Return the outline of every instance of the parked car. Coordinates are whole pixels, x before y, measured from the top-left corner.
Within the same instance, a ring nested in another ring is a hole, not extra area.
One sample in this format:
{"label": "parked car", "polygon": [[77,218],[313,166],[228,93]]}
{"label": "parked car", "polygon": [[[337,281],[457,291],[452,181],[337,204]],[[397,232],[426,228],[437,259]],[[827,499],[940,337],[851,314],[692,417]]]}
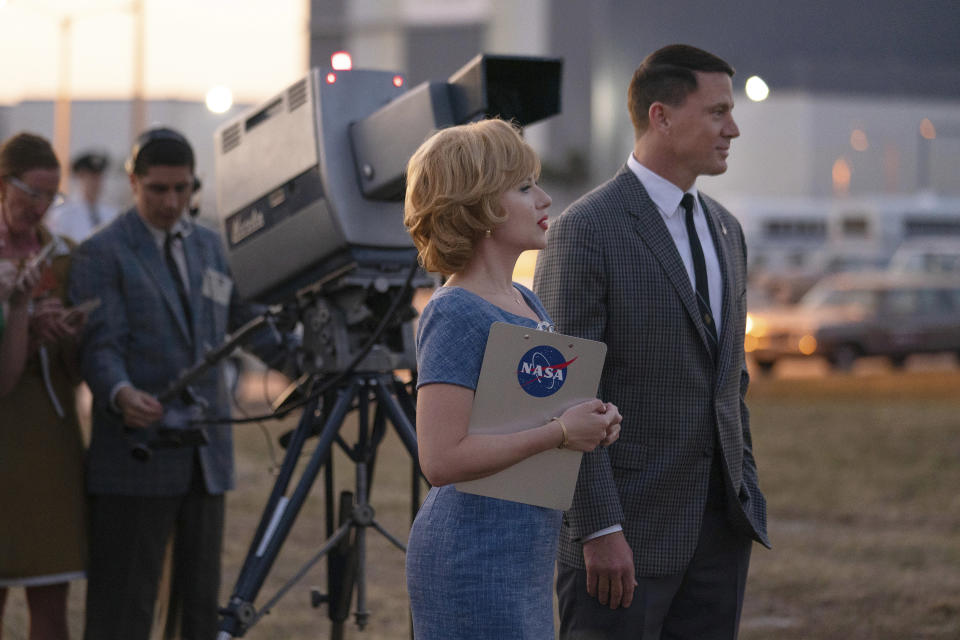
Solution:
{"label": "parked car", "polygon": [[891,257],[889,270],[902,273],[913,272],[932,274],[945,274],[960,275],[960,238],[954,237],[940,237],[909,240],[901,244]]}
{"label": "parked car", "polygon": [[794,306],[752,311],[748,314],[745,348],[762,370],[769,371],[780,358],[823,356],[837,369],[846,370],[861,356],[887,355],[895,366],[902,366],[908,356],[914,353],[951,351],[960,354],[960,278],[911,273],[893,273],[885,271],[835,274],[822,279]]}

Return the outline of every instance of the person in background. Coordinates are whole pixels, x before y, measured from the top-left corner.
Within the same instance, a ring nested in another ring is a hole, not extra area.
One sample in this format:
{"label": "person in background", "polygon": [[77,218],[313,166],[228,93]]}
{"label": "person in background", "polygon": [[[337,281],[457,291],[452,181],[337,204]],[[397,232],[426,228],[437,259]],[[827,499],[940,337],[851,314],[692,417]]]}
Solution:
{"label": "person in background", "polygon": [[83,441],[73,399],[77,382],[76,337],[84,319],[82,312],[64,307],[66,282],[72,243],[51,234],[42,223],[49,207],[59,199],[60,167],[48,140],[26,132],[11,137],[0,148],[0,260],[8,282],[11,268],[16,272],[12,286],[3,286],[10,298],[5,310],[0,372],[0,482],[0,619],[9,586],[25,586],[30,614],[30,639],[67,639],[66,607],[69,582],[84,576],[86,553],[85,497],[83,491]]}
{"label": "person in background", "polygon": [[740,224],[726,209],[696,189],[697,177],[724,173],[732,139],[740,134],[733,117],[732,67],[717,56],[688,45],[670,45],[650,54],[635,72],[628,90],[628,106],[634,127],[634,150],[615,177],[572,204],[552,225],[545,250],[539,254],[533,285],[562,332],[607,343],[608,353],[599,393],[616,403],[625,416],[621,439],[612,447],[585,454],[573,502],[561,534],[558,579],[561,639],[728,640],[736,638],[753,540],[767,545],[766,502],[759,487],[745,396],[749,380],[744,355],[746,251]]}
{"label": "person in background", "polygon": [[[187,213],[195,182],[195,157],[191,144],[180,132],[162,127],[145,131],[133,145],[127,167],[135,205],[78,247],[70,275],[69,296],[77,302],[97,297],[102,304],[91,312],[81,343],[81,369],[93,395],[92,435],[87,462],[87,491],[90,497],[91,545],[87,592],[85,637],[91,640],[145,640],[150,636],[158,594],[166,547],[172,540],[173,568],[167,631],[175,637],[212,640],[217,634],[220,573],[226,491],[234,487],[233,449],[229,399],[220,367],[213,367],[192,385],[192,397],[179,397],[163,404],[155,397],[212,348],[222,344],[227,335],[255,316],[259,309],[241,303],[230,274],[220,237],[215,232],[195,224]],[[149,443],[160,426],[185,428],[202,434],[207,441],[154,450],[146,461],[130,455],[133,443]],[[201,425],[191,422],[197,410],[202,410]]]}
{"label": "person in background", "polygon": [[417,335],[418,394],[416,427],[421,468],[432,487],[412,525],[405,568],[417,640],[497,638],[553,639],[552,584],[561,511],[459,492],[452,483],[489,476],[535,454],[559,447],[585,451],[616,441],[621,417],[615,407],[595,399],[571,407],[557,419],[506,435],[470,435],[467,429],[490,324],[501,321],[532,328],[551,321],[534,294],[511,279],[520,252],[544,247],[549,196],[538,186],[539,159],[512,126],[497,119],[444,129],[427,140],[409,160],[404,219],[426,269],[449,276],[445,285],[436,290],[420,317]]}
{"label": "person in background", "polygon": [[68,199],[62,204],[52,209],[49,216],[48,226],[54,233],[65,236],[77,243],[82,242],[97,229],[113,220],[120,213],[117,208],[102,201],[102,196],[105,173],[109,166],[109,159],[106,154],[95,152],[87,152],[76,157],[71,166],[73,184]]}
{"label": "person in background", "polygon": [[4,260],[0,264],[0,398],[6,395],[18,381],[26,363],[28,352],[30,305],[30,299],[40,276],[40,267],[19,269],[13,262]]}

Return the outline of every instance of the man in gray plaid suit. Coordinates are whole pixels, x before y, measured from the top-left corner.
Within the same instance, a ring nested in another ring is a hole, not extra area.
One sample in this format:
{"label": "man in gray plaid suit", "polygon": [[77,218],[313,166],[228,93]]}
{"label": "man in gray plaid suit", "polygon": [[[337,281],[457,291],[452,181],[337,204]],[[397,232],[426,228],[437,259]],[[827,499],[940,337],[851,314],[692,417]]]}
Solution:
{"label": "man in gray plaid suit", "polygon": [[[225,492],[235,486],[230,425],[206,425],[207,445],[156,449],[146,462],[131,456],[131,442],[153,438],[157,424],[185,427],[192,405],[186,397],[161,406],[155,396],[210,348],[221,345],[227,333],[252,317],[255,310],[241,304],[232,283],[220,240],[215,233],[192,223],[186,213],[195,184],[193,151],[188,141],[175,130],[160,128],[143,133],[134,147],[127,167],[136,205],[82,244],[73,256],[69,291],[74,303],[98,298],[101,304],[89,316],[81,346],[81,369],[94,397],[91,443],[87,463],[87,490],[91,497],[90,524],[91,552],[89,560],[85,638],[94,640],[149,638],[167,540],[173,538],[174,564],[170,611],[181,621],[175,637],[212,640],[216,634]],[[194,395],[207,405],[205,416],[229,417],[230,407],[221,371],[215,368],[193,386]]]}
{"label": "man in gray plaid suit", "polygon": [[746,256],[741,226],[725,208],[696,190],[696,177],[724,173],[731,140],[740,134],[733,119],[732,68],[717,56],[686,45],[670,45],[650,54],[636,71],[628,91],[628,105],[636,133],[633,154],[615,177],[575,202],[551,225],[547,246],[539,256],[533,285],[560,331],[605,342],[609,349],[598,396],[619,406],[624,419],[619,442],[584,456],[572,509],[565,514],[559,550],[558,594],[560,601],[561,639],[732,639],[737,635],[752,540],[767,544],[765,499],[759,488],[744,397],[749,384],[744,355]]}

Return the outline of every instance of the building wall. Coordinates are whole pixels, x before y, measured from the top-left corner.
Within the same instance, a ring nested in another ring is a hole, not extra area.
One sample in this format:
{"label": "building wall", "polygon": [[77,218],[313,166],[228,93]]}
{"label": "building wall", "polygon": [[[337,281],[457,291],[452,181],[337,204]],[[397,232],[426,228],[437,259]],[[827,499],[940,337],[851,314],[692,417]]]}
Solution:
{"label": "building wall", "polygon": [[[742,93],[736,96],[735,117],[741,131],[740,138],[733,140],[728,172],[720,177],[702,179],[703,187],[719,194],[770,196],[804,196],[819,197],[892,193],[912,194],[928,190],[944,195],[960,195],[960,135],[960,100],[896,98],[885,100],[861,96],[816,95],[778,92],[762,103],[751,103]],[[832,172],[835,163],[842,158],[851,172],[848,190],[835,188]],[[929,142],[919,135],[920,123],[925,118],[939,124],[937,138]],[[868,146],[865,151],[856,151],[851,144],[851,134],[855,129],[865,133]],[[922,154],[927,154],[929,170],[923,171]]]}
{"label": "building wall", "polygon": [[[736,113],[743,135],[734,143],[730,171],[724,177],[703,181],[717,194],[745,191],[815,196],[832,194],[831,168],[837,157],[846,151],[853,166],[851,192],[885,190],[893,183],[885,177],[883,151],[897,158],[896,190],[909,193],[917,189],[918,153],[917,118],[930,117],[944,133],[929,148],[931,186],[954,194],[959,182],[955,168],[960,161],[960,49],[957,45],[960,5],[950,0],[931,0],[913,5],[905,12],[902,4],[889,0],[866,3],[798,3],[785,0],[744,0],[734,3],[679,0],[669,3],[604,0],[583,3],[572,0],[553,0],[553,40],[545,53],[577,59],[565,65],[564,112],[555,119],[553,141],[546,153],[553,158],[580,153],[589,159],[588,184],[595,184],[617,171],[632,147],[632,129],[626,110],[625,91],[634,69],[648,53],[666,44],[683,41],[706,49],[728,60],[735,68]],[[771,87],[771,99],[755,106],[741,93],[747,76],[761,75]],[[849,145],[849,129],[864,125],[872,146],[869,152],[853,152]],[[570,133],[587,121],[589,134]],[[577,12],[589,3],[589,18]],[[572,92],[590,99],[565,99]]]}
{"label": "building wall", "polygon": [[331,54],[346,48],[347,24],[347,0],[310,0],[310,39],[309,64],[311,68],[329,66]]}
{"label": "building wall", "polygon": [[[131,105],[129,101],[74,101],[72,105],[71,156],[93,148],[109,154],[111,163],[105,184],[104,200],[123,208],[131,203],[129,182],[123,167],[133,142],[130,137]],[[226,114],[213,115],[203,103],[168,100],[147,102],[147,121],[150,126],[169,126],[182,132],[191,142],[196,157],[197,173],[204,185],[200,195],[201,216],[212,224],[216,225],[213,134],[221,123],[245,109],[248,105],[235,105]],[[4,108],[0,117],[0,139],[5,139],[17,132],[26,130],[51,138],[53,134],[53,104],[48,101],[30,101]],[[69,159],[60,158],[62,164],[68,163]]]}
{"label": "building wall", "polygon": [[[843,156],[851,169],[850,194],[885,193],[913,194],[923,187],[946,196],[960,194],[960,47],[956,47],[960,5],[952,0],[926,0],[904,12],[901,3],[885,0],[870,3],[797,3],[784,0],[748,0],[726,5],[697,0],[678,0],[668,4],[622,0],[367,0],[311,0],[311,65],[326,66],[333,50],[350,49],[357,67],[402,70],[411,86],[425,79],[444,79],[480,51],[563,57],[562,113],[527,129],[529,138],[544,158],[545,178],[554,182],[554,210],[618,170],[634,143],[624,97],[632,71],[647,53],[664,44],[679,41],[700,45],[728,59],[735,67],[736,116],[743,135],[733,143],[729,172],[721,177],[703,179],[701,187],[719,197],[760,196],[832,197],[835,190],[831,174],[834,161]],[[129,149],[130,106],[125,101],[79,101],[74,103],[71,148],[105,147],[118,162]],[[217,125],[243,107],[215,117],[196,102],[151,101],[146,120],[180,126],[197,144],[200,173],[212,184],[212,134]],[[26,102],[0,109],[0,136],[27,128],[52,136],[52,103]],[[764,103],[750,103],[742,93],[743,81],[755,72],[765,76],[772,89],[771,97]],[[938,138],[926,142],[917,134],[920,119],[927,117],[937,126]],[[850,131],[860,127],[870,142],[866,152],[850,148]],[[128,193],[121,174],[113,193]]]}

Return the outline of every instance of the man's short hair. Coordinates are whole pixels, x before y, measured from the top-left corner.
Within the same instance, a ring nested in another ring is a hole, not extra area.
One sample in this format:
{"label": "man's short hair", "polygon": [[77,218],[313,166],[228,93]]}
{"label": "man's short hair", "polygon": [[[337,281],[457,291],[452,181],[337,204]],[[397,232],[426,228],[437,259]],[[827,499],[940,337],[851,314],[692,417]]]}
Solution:
{"label": "man's short hair", "polygon": [[186,137],[177,131],[166,127],[161,127],[148,130],[139,136],[132,149],[126,164],[127,173],[139,176],[145,175],[152,166],[189,167],[192,174],[195,167],[195,160],[192,148]]}
{"label": "man's short hair", "polygon": [[735,74],[733,67],[717,56],[701,49],[689,45],[673,44],[661,48],[647,56],[635,71],[628,89],[628,108],[636,135],[644,133],[649,125],[649,108],[655,101],[674,106],[682,105],[688,95],[697,89],[697,81],[695,72],[721,72],[731,77]]}
{"label": "man's short hair", "polygon": [[59,169],[60,165],[55,153],[49,141],[43,137],[29,132],[21,132],[11,137],[0,146],[0,178],[9,176],[20,177],[26,172],[36,169]]}
{"label": "man's short hair", "polygon": [[450,274],[463,270],[473,256],[476,243],[489,230],[504,222],[506,217],[500,206],[500,195],[532,176],[540,176],[540,160],[535,152],[512,125],[498,118],[442,129],[424,142],[408,162],[404,222],[419,252],[421,262],[428,271]]}
{"label": "man's short hair", "polygon": [[109,165],[109,159],[107,155],[99,152],[88,152],[79,155],[74,159],[71,165],[71,170],[73,173],[86,172],[97,174],[101,174],[106,170]]}

